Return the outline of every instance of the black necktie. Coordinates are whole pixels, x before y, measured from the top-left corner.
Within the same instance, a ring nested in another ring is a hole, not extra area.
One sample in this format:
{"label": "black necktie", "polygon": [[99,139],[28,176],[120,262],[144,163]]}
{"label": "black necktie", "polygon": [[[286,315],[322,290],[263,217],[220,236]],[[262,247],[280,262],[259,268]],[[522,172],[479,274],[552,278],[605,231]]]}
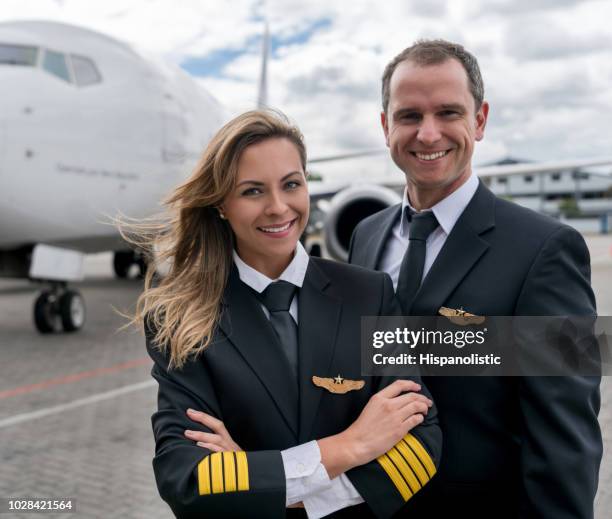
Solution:
{"label": "black necktie", "polygon": [[414,298],[421,284],[423,275],[426,252],[426,240],[433,230],[438,226],[438,222],[432,211],[410,214],[406,208],[408,218],[410,222],[409,233],[409,245],[401,264],[396,293],[405,315],[409,314]]}
{"label": "black necktie", "polygon": [[298,333],[297,326],[289,311],[290,306],[296,291],[298,287],[288,282],[282,280],[271,283],[258,297],[270,313],[270,321],[272,326],[278,337],[283,350],[286,354],[290,365],[296,380],[297,380],[298,364]]}

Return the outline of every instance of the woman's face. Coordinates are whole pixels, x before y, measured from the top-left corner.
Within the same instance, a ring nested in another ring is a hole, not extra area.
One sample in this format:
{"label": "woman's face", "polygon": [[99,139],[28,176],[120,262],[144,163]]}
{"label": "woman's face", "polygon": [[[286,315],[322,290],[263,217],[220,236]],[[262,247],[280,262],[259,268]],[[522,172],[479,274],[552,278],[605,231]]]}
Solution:
{"label": "woman's face", "polygon": [[270,138],[245,149],[239,159],[235,189],[228,195],[219,208],[227,219],[235,235],[237,251],[242,260],[257,270],[272,278],[277,278],[291,261],[298,240],[305,228],[309,215],[309,196],[305,177],[298,150],[292,142],[284,138]]}

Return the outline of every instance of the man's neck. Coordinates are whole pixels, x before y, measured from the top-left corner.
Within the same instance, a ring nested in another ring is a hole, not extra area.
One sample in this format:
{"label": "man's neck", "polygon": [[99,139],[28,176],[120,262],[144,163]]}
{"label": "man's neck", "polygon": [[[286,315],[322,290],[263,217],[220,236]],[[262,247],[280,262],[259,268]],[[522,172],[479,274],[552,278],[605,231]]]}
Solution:
{"label": "man's neck", "polygon": [[408,196],[410,204],[415,210],[420,211],[430,209],[439,202],[447,197],[458,189],[467,182],[471,175],[471,171],[468,171],[467,174],[463,175],[450,184],[446,186],[430,189],[419,189],[419,187],[407,180],[407,186]]}

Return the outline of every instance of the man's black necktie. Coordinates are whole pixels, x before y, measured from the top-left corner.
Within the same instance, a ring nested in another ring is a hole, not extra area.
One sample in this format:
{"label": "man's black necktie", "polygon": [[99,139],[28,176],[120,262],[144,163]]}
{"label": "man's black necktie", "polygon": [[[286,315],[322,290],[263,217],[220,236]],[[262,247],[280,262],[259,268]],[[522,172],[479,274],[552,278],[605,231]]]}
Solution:
{"label": "man's black necktie", "polygon": [[433,230],[438,226],[438,222],[433,212],[414,213],[410,214],[406,208],[406,215],[410,222],[409,231],[409,244],[408,249],[403,258],[400,269],[396,293],[405,316],[409,314],[415,296],[421,284],[423,276],[426,253],[426,240]]}
{"label": "man's black necktie", "polygon": [[298,287],[286,281],[281,280],[272,283],[258,296],[263,305],[267,308],[270,313],[270,322],[279,339],[279,341],[286,355],[296,380],[298,376],[298,332],[296,323],[288,310]]}

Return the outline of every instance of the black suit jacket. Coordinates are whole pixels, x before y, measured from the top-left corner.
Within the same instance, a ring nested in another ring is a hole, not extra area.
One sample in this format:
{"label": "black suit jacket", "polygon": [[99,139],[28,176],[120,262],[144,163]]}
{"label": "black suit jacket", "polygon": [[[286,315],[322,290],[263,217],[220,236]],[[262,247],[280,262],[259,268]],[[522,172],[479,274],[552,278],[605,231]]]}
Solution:
{"label": "black suit jacket", "polygon": [[[437,480],[405,507],[406,517],[426,513],[438,517],[450,513],[455,517],[504,517],[589,518],[593,516],[593,502],[597,487],[602,442],[597,417],[600,404],[599,377],[423,377],[438,407],[444,442],[442,461]],[[590,284],[589,254],[582,236],[573,229],[554,220],[496,197],[481,182],[474,196],[458,220],[417,294],[411,311],[413,315],[437,315],[440,307],[460,308],[478,315],[500,316],[595,315],[595,303]],[[354,231],[349,261],[373,269],[377,268],[390,232],[400,213],[400,206],[393,206],[364,220]]]}
{"label": "black suit jacket", "polygon": [[[152,330],[146,326],[147,348],[155,363],[151,373],[159,383],[158,410],[151,418],[157,447],[153,464],[159,492],[178,517],[227,517],[272,518],[285,516],[286,481],[280,451],[299,444],[338,433],[352,423],[375,392],[392,382],[391,378],[362,377],[360,362],[360,316],[396,314],[397,309],[391,281],[387,275],[311,257],[299,299],[299,382],[294,379],[277,338],[259,303],[233,270],[225,292],[221,321],[213,341],[198,358],[179,370],[168,370],[168,359],[152,346]],[[440,459],[441,437],[434,407],[423,423],[412,431],[397,446],[377,460],[349,471],[347,475],[366,503],[343,511],[352,515],[388,517],[396,511],[433,476]],[[207,430],[186,418],[186,408],[201,410],[222,420],[233,438],[246,452],[214,454],[197,446],[183,435],[185,429]],[[366,381],[363,389],[342,394],[333,394],[313,384],[312,375]]]}

